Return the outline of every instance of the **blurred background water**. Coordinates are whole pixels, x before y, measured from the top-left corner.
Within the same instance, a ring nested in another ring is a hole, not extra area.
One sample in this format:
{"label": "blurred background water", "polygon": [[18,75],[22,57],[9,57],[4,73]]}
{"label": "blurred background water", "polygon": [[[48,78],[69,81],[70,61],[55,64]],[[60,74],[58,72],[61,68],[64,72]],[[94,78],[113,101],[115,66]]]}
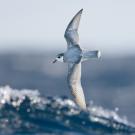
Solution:
{"label": "blurred background water", "polygon": [[[134,85],[135,77],[134,73],[135,63],[134,65],[135,57],[125,57],[123,58],[105,58],[98,60],[92,60],[88,62],[84,62],[82,67],[82,85],[83,85],[87,103],[93,103],[106,109],[111,110],[117,111],[120,116],[126,117],[131,122],[135,123],[135,119],[134,115],[135,109],[134,110],[135,100],[134,96],[135,94],[135,83]],[[52,97],[66,96],[72,100],[72,97],[67,85],[66,79],[67,75],[67,68],[66,64],[61,63],[53,64],[51,62],[56,53],[44,54],[6,54],[0,55],[0,86],[8,85],[15,89],[30,89],[32,90],[37,89],[43,97],[51,96]]]}
{"label": "blurred background water", "polygon": [[79,31],[81,48],[92,50],[97,49],[101,50],[102,56],[100,60],[93,60],[82,63],[82,83],[86,97],[87,103],[93,103],[98,106],[111,110],[117,111],[120,116],[126,116],[130,122],[135,123],[135,116],[134,118],[135,110],[134,108],[135,104],[135,71],[134,73],[135,65],[135,56],[134,52],[135,48],[135,26],[134,28],[135,20],[134,16],[135,8],[135,0],[126,1],[128,0],[98,0],[92,1],[86,0],[85,2],[81,0],[77,1],[71,1],[73,0],[65,1],[61,0],[56,2],[52,0],[41,0],[37,1],[35,0],[25,1],[27,0],[19,1],[15,0],[11,1],[8,0],[4,1],[0,1],[0,86],[4,86],[8,85],[12,88],[17,90],[24,89],[30,89],[32,90],[37,89],[43,97],[49,96],[53,97],[58,96],[68,96],[68,98],[73,99],[68,89],[66,80],[67,72],[67,65],[62,63],[51,64],[52,61],[57,54],[65,51],[66,47],[66,42],[64,41],[63,34],[68,23],[75,13],[82,8],[84,9]]}

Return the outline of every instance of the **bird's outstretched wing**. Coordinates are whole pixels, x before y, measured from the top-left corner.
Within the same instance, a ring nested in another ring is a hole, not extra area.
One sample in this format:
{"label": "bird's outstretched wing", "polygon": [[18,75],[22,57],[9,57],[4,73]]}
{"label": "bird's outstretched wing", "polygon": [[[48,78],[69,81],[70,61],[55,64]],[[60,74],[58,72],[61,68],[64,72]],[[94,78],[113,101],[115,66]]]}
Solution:
{"label": "bird's outstretched wing", "polygon": [[69,88],[70,88],[75,101],[82,109],[86,109],[85,97],[83,91],[81,84],[81,62],[78,64],[69,64],[68,67],[68,82]]}
{"label": "bird's outstretched wing", "polygon": [[73,46],[74,45],[78,45],[79,43],[78,26],[79,27],[80,20],[83,9],[81,9],[73,18],[68,25],[65,32],[64,36],[67,42],[68,48]]}

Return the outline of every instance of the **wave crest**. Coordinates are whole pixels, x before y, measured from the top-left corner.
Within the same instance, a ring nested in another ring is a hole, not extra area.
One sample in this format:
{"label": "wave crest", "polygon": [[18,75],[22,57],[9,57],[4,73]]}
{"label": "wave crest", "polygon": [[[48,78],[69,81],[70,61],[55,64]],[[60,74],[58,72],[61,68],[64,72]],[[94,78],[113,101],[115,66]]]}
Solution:
{"label": "wave crest", "polygon": [[116,111],[112,111],[96,106],[91,103],[86,111],[82,110],[71,100],[66,97],[41,97],[39,91],[37,90],[31,90],[25,89],[21,90],[13,89],[8,86],[4,86],[6,87],[0,87],[0,133],[8,134],[23,133],[32,133],[47,132],[51,133],[55,131],[55,133],[64,132],[79,132],[93,134],[104,133],[135,133],[135,128],[134,124],[130,123],[125,117],[120,117],[117,113]]}

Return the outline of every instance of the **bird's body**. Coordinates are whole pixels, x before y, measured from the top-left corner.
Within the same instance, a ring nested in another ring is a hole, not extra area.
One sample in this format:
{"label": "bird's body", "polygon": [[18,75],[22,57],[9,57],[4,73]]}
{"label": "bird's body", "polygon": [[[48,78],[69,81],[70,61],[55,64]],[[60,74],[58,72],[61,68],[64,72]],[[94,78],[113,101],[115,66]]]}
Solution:
{"label": "bird's body", "polygon": [[70,63],[79,63],[82,57],[82,51],[80,47],[78,46],[80,45],[74,45],[74,46],[69,48],[64,54],[64,57],[63,58],[65,62]]}
{"label": "bird's body", "polygon": [[99,58],[100,56],[100,52],[98,51],[89,51],[83,50],[80,48],[79,41],[78,29],[81,16],[83,10],[81,9],[73,18],[70,22],[65,32],[64,36],[67,42],[67,50],[65,53],[61,53],[57,55],[57,57],[54,61],[54,62],[58,61],[62,61],[66,63],[68,63],[68,75],[67,80],[69,88],[70,89],[72,94],[74,98],[74,100],[77,104],[79,106],[83,109],[86,109],[86,103],[84,94],[81,83],[81,62],[87,60],[91,58]]}

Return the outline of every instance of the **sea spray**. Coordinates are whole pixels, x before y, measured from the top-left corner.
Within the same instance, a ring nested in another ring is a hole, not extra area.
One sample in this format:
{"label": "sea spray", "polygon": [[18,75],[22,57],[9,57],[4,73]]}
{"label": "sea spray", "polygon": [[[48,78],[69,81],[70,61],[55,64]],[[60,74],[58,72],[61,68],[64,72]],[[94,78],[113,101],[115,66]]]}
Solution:
{"label": "sea spray", "polygon": [[90,134],[94,135],[99,134],[118,134],[116,135],[123,134],[130,134],[135,132],[135,128],[134,124],[130,123],[125,117],[120,117],[117,112],[118,111],[113,111],[105,109],[103,107],[92,104],[89,105],[86,111],[80,109],[73,101],[66,97],[42,97],[38,90],[31,90],[25,89],[21,90],[13,89],[8,86],[0,87],[0,134],[22,134],[27,133],[31,134],[44,133],[54,133],[56,134],[69,132],[68,133],[74,132],[84,134]]}

